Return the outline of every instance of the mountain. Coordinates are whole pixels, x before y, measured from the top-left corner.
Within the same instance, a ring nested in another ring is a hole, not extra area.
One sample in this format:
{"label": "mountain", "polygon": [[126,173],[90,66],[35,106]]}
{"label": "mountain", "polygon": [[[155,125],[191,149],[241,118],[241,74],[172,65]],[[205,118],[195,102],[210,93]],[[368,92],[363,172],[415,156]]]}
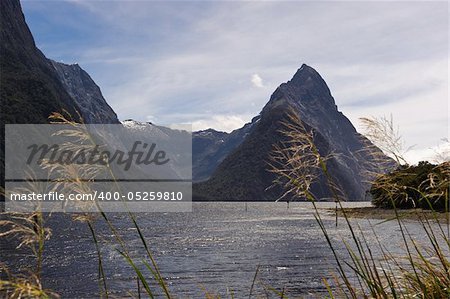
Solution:
{"label": "mountain", "polygon": [[79,108],[79,111],[85,123],[96,124],[116,124],[120,123],[115,112],[113,110],[108,104],[104,98],[97,84],[92,79],[87,72],[82,69],[78,64],[73,64],[69,65],[51,60],[50,61],[66,91],[67,91]]}
{"label": "mountain", "polygon": [[[374,162],[372,156],[363,151],[370,142],[357,132],[349,120],[338,110],[331,92],[322,77],[312,68],[304,64],[296,73],[291,80],[280,85],[272,95],[258,117],[254,118],[250,127],[238,129],[246,131],[246,137],[219,165],[208,180],[194,185],[194,195],[197,200],[276,200],[283,192],[280,187],[269,188],[276,176],[268,170],[268,163],[275,144],[279,144],[286,137],[279,131],[284,129],[282,123],[291,110],[298,114],[305,127],[313,130],[316,145],[322,155],[333,153],[333,157],[327,163],[331,176],[348,200],[364,200],[366,192],[369,186],[366,182],[368,169]],[[324,183],[323,175],[311,188],[312,193],[322,199],[332,197],[331,191]]]}
{"label": "mountain", "polygon": [[1,90],[1,118],[2,124],[9,123],[47,123],[49,115],[54,112],[68,111],[74,119],[78,121],[77,112],[79,112],[86,123],[119,123],[116,114],[106,102],[97,86],[85,71],[76,64],[72,65],[67,65],[47,59],[41,51],[37,48],[32,35],[27,25],[18,0],[1,0],[0,5],[1,38],[0,51],[0,62],[1,74],[0,78]]}
{"label": "mountain", "polygon": [[[357,132],[348,119],[338,111],[333,98],[325,82],[316,71],[307,65],[303,65],[291,80],[277,88],[260,114],[242,128],[234,131],[229,134],[212,130],[193,132],[193,180],[200,183],[194,184],[194,191],[198,199],[217,200],[273,200],[283,192],[278,188],[267,189],[272,183],[274,175],[267,171],[267,163],[274,145],[283,140],[283,135],[279,132],[282,128],[281,123],[292,106],[302,120],[305,126],[314,130],[316,141],[321,152],[338,154],[328,161],[330,172],[341,189],[345,191],[345,196],[351,200],[363,199],[367,188],[365,172],[371,157],[360,153],[367,140]],[[53,112],[67,111],[77,120],[78,112],[86,123],[119,123],[116,115],[103,97],[99,88],[85,71],[78,64],[68,65],[48,60],[36,46],[32,35],[27,25],[18,0],[1,0],[0,5],[0,30],[1,34],[0,53],[0,75],[1,121],[0,133],[1,141],[1,164],[4,164],[4,125],[8,123],[47,123],[49,115]],[[123,124],[131,133],[141,129],[143,134],[165,134],[173,140],[178,132],[156,125],[128,121]],[[330,191],[320,181],[311,188],[318,197],[325,198],[330,196]],[[3,179],[3,166],[0,176]]]}
{"label": "mountain", "polygon": [[37,48],[33,37],[27,25],[18,0],[1,0],[0,5],[0,34],[1,39],[0,48],[0,99],[1,103],[0,116],[0,179],[3,183],[4,173],[4,124],[41,124],[48,123],[48,117],[51,113],[68,111],[74,121],[79,121],[78,112],[86,123],[119,123],[116,114],[106,102],[101,93],[99,88],[93,81],[86,72],[77,65],[67,65],[55,62],[46,58],[44,54]]}
{"label": "mountain", "polygon": [[27,25],[18,0],[1,0],[0,5],[0,68],[1,72],[0,79],[0,147],[0,181],[3,187],[4,177],[4,146],[5,142],[4,129],[5,124],[29,123],[33,124],[46,123],[49,115],[53,112],[67,111],[73,115],[79,108],[60,81],[51,63],[36,46],[31,33]]}
{"label": "mountain", "polygon": [[2,107],[1,112],[1,118],[2,124],[9,123],[46,123],[48,117],[52,112],[66,110],[74,114],[79,108],[60,81],[51,63],[36,46],[31,33],[27,25],[18,0],[1,0],[0,5],[1,38],[0,49],[1,89],[0,94]]}
{"label": "mountain", "polygon": [[149,122],[144,122],[136,121],[131,119],[127,119],[122,122],[123,126],[129,130],[132,134],[136,134],[138,133],[142,135],[146,135],[151,137],[155,136],[162,139],[170,137],[168,133],[167,135],[167,130],[171,130],[164,127],[155,125]]}
{"label": "mountain", "polygon": [[230,132],[232,133],[221,132],[211,129],[201,131],[193,132],[192,137],[192,151],[193,159],[192,164],[193,170],[192,168],[193,181],[196,182],[203,181],[209,178],[220,163],[236,148],[240,145],[247,136],[256,119],[255,119],[250,123],[246,124],[243,128]]}
{"label": "mountain", "polygon": [[[155,168],[153,165],[134,165],[133,173],[128,173],[128,178],[134,175],[143,178],[179,179],[188,180],[192,178],[192,162],[191,147],[192,137],[191,133],[185,130],[173,129],[167,127],[155,125],[148,122],[140,122],[129,119],[122,122],[123,130],[114,130],[117,132],[122,132],[119,137],[113,136],[109,137],[108,143],[113,145],[116,140],[115,148],[122,148],[121,143],[132,144],[136,140],[150,144],[155,143],[160,151],[162,149],[171,160],[164,166]],[[127,149],[123,148],[124,152]]]}

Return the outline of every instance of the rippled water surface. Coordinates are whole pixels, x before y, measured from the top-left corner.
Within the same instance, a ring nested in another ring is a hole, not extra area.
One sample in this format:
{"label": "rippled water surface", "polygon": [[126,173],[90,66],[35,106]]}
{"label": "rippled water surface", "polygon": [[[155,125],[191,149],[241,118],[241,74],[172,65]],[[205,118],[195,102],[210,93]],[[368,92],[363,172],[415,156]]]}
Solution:
{"label": "rippled water surface", "polygon": [[[167,213],[137,214],[138,222],[143,232],[163,274],[166,278],[171,291],[179,298],[204,296],[205,290],[225,296],[232,291],[237,299],[248,296],[257,267],[259,271],[254,289],[256,293],[264,294],[264,286],[282,290],[294,297],[325,293],[322,279],[336,272],[331,252],[314,218],[314,211],[310,203],[291,203],[288,210],[286,203],[247,203],[247,211],[244,203],[217,203],[194,203],[192,213]],[[96,280],[98,271],[95,247],[86,224],[72,221],[70,215],[54,214],[48,221],[54,233],[46,245],[43,280],[45,286],[56,291],[64,297],[90,298],[98,296],[98,284]],[[109,287],[119,297],[126,296],[128,291],[136,295],[136,276],[118,252],[119,247],[100,218],[94,226],[100,239]],[[138,235],[127,214],[108,214],[128,244],[134,257],[144,257],[144,251]],[[336,228],[334,215],[323,208],[335,206],[321,202],[321,215],[339,251],[343,255],[342,238],[348,238],[349,232],[341,218]],[[381,241],[395,252],[401,248],[401,240],[397,225],[393,221],[374,226]],[[2,257],[11,265],[25,267],[30,260],[13,250],[11,244],[2,244]],[[370,242],[374,242],[371,226],[381,220],[353,220],[354,224],[358,221]],[[416,222],[410,221],[408,225],[409,232],[419,238],[424,237]],[[368,203],[350,203],[355,206],[364,206]]]}

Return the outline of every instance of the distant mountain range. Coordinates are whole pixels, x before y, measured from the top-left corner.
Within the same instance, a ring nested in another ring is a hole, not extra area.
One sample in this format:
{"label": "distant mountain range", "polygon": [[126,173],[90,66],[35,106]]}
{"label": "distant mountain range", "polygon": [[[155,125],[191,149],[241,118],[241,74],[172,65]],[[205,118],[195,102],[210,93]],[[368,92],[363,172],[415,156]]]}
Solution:
{"label": "distant mountain range", "polygon": [[[314,130],[318,149],[325,154],[333,152],[336,156],[328,162],[332,176],[349,200],[363,200],[368,187],[365,174],[372,158],[360,152],[368,141],[358,133],[350,122],[337,108],[334,100],[325,82],[313,68],[303,65],[290,81],[279,86],[272,95],[269,101],[258,116],[254,117],[250,123],[230,133],[221,132],[211,129],[193,132],[192,136],[194,196],[196,200],[274,200],[283,192],[278,188],[267,189],[274,179],[274,175],[267,170],[269,157],[274,145],[284,139],[280,132],[281,124],[289,109],[293,108],[307,127]],[[1,102],[2,165],[3,165],[4,123],[46,123],[49,115],[53,112],[67,111],[76,120],[82,120],[87,123],[97,123],[120,124],[116,114],[103,97],[100,89],[85,71],[77,64],[68,65],[47,59],[37,47],[26,23],[18,0],[2,0],[0,4],[1,22],[0,66]],[[122,122],[130,132],[139,132],[139,136],[158,134],[170,136],[176,136],[179,132],[161,126],[130,120]],[[314,194],[321,198],[330,197],[330,190],[320,181],[311,188]]]}
{"label": "distant mountain range", "polygon": [[220,132],[213,129],[209,129],[195,132],[192,133],[193,138],[192,142],[193,150],[193,180],[196,182],[203,181],[209,178],[221,162],[236,148],[242,143],[247,136],[252,126],[252,123],[248,123],[243,128],[235,130],[230,133]]}

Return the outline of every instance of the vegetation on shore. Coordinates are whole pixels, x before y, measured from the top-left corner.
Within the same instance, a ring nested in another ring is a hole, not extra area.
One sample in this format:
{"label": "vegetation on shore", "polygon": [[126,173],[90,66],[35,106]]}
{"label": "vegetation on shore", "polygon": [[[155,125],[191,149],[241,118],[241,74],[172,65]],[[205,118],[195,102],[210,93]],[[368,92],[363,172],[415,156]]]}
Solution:
{"label": "vegetation on shore", "polygon": [[418,165],[412,166],[406,165],[402,165],[392,172],[379,176],[374,182],[370,190],[372,197],[372,203],[377,207],[387,208],[410,209],[417,208],[440,211],[448,211],[448,195],[450,184],[450,162],[445,162],[438,165],[432,164],[428,162],[419,162]]}
{"label": "vegetation on shore", "polygon": [[[448,161],[437,166],[422,162],[417,167],[401,166],[392,172],[385,174],[373,174],[374,180],[371,191],[374,196],[374,202],[381,206],[390,207],[394,214],[393,220],[397,223],[403,242],[404,258],[399,258],[387,250],[385,245],[381,243],[374,229],[375,243],[370,243],[358,225],[350,221],[348,210],[343,208],[341,192],[329,174],[327,162],[331,153],[321,156],[314,143],[314,131],[306,129],[296,113],[292,111],[284,132],[289,138],[288,142],[275,147],[271,168],[281,178],[275,182],[284,186],[286,192],[311,201],[316,211],[315,217],[332,252],[336,262],[338,274],[334,281],[334,287],[326,280],[324,281],[329,291],[330,298],[450,298],[450,261],[449,257],[450,247],[449,198],[449,166]],[[327,178],[326,183],[333,192],[337,206],[335,214],[341,213],[352,238],[342,240],[347,250],[347,256],[339,256],[336,249],[339,245],[332,241],[329,230],[324,223],[315,203],[317,200],[309,190],[312,183],[318,176],[317,172],[322,172]],[[363,122],[368,130],[366,136],[370,137],[372,142],[393,158],[398,166],[406,164],[406,160],[403,156],[403,145],[398,133],[394,128],[392,118],[371,119],[365,118]],[[418,215],[418,220],[426,238],[426,242],[419,244],[409,232],[399,212],[397,204],[402,207],[413,206],[426,207],[431,212]],[[436,207],[444,212],[444,219],[437,216]],[[379,161],[378,165],[392,165],[391,161]],[[377,153],[368,146],[367,151]],[[373,255],[376,250],[382,254]]]}

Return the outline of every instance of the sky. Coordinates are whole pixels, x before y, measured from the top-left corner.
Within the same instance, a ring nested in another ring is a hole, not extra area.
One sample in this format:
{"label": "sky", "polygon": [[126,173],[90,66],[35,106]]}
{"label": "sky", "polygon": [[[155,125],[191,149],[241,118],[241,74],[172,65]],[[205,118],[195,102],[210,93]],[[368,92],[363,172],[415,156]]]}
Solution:
{"label": "sky", "polygon": [[338,107],[363,134],[360,118],[392,116],[402,135],[406,148],[413,147],[405,154],[411,163],[430,158],[434,153],[449,145],[442,140],[449,137],[448,72],[449,11],[447,2],[363,2],[249,1],[245,2],[203,1],[97,1],[79,0],[57,1],[21,0],[25,17],[38,46],[48,58],[69,64],[77,63],[86,70],[100,87],[105,98],[122,120],[132,119],[160,124],[191,123],[194,130],[211,128],[229,132],[240,127],[257,115],[278,86],[291,78],[304,62],[316,69],[328,84]]}

